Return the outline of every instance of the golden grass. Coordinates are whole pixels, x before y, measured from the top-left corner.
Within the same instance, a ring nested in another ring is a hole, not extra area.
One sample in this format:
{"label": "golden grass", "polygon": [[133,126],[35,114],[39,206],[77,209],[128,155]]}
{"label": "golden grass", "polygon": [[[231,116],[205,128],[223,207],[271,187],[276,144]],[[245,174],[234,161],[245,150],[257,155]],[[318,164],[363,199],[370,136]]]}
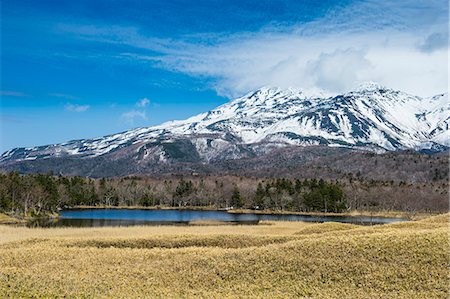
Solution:
{"label": "golden grass", "polygon": [[254,226],[168,226],[152,227],[31,229],[23,227],[0,226],[0,297],[35,297],[162,298],[262,298],[448,298],[449,228],[449,214],[414,222],[368,227],[334,223],[312,224],[297,222],[267,222]]}
{"label": "golden grass", "polygon": [[232,223],[224,221],[208,219],[204,220],[197,220],[189,221],[189,225],[209,226],[218,225],[222,225],[239,224],[237,223]]}
{"label": "golden grass", "polygon": [[22,222],[20,220],[5,214],[1,213],[0,214],[0,224],[11,224],[18,223]]}
{"label": "golden grass", "polygon": [[306,227],[295,233],[297,234],[295,235],[314,234],[318,233],[321,234],[331,232],[342,231],[346,230],[355,229],[359,227],[357,226],[352,224],[344,223],[330,222],[326,222],[328,223],[322,223]]}

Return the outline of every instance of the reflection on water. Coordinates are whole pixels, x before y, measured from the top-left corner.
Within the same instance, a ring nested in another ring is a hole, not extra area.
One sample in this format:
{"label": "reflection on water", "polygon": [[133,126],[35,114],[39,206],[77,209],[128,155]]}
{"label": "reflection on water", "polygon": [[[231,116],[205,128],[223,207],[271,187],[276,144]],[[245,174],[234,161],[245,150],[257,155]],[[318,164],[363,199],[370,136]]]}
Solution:
{"label": "reflection on water", "polygon": [[170,224],[175,225],[185,225],[197,221],[216,221],[243,224],[257,224],[260,220],[285,221],[326,222],[338,222],[358,224],[362,225],[383,224],[401,221],[406,221],[402,218],[392,218],[361,216],[321,216],[278,214],[233,213],[219,211],[185,210],[186,209],[176,210],[114,209],[72,209],[61,211],[59,219],[36,219],[30,222],[27,226],[34,227],[88,227],[111,226],[152,225]]}

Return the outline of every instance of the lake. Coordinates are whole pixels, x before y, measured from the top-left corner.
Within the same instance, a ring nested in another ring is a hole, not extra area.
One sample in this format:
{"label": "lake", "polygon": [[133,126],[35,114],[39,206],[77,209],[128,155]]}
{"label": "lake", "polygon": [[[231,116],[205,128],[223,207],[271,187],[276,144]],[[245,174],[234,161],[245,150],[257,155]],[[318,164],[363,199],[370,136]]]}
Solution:
{"label": "lake", "polygon": [[69,209],[60,211],[60,218],[51,220],[41,219],[32,221],[28,225],[32,227],[88,227],[111,226],[152,225],[172,224],[185,225],[197,221],[214,221],[227,222],[235,224],[257,224],[260,220],[283,221],[327,222],[335,222],[350,223],[362,225],[383,224],[402,221],[408,221],[404,218],[384,217],[356,216],[320,216],[285,214],[236,213],[230,213],[226,211],[189,210],[185,209],[163,210],[135,209]]}

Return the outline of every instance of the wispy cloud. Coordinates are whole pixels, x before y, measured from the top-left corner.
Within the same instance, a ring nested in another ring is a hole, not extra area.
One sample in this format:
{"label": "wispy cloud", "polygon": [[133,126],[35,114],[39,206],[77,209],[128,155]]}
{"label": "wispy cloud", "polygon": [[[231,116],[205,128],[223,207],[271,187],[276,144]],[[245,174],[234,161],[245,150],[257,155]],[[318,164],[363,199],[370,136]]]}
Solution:
{"label": "wispy cloud", "polygon": [[433,33],[428,36],[425,39],[418,47],[422,52],[429,53],[448,48],[448,34],[446,33]]}
{"label": "wispy cloud", "polygon": [[73,112],[83,112],[87,111],[90,107],[90,105],[81,105],[71,104],[69,103],[65,105],[65,110]]}
{"label": "wispy cloud", "polygon": [[448,80],[447,69],[448,49],[444,48],[425,54],[416,47],[419,38],[417,34],[399,32],[356,33],[341,35],[336,34],[308,37],[291,34],[266,33],[246,39],[234,39],[215,45],[194,45],[181,55],[167,55],[160,60],[160,66],[173,71],[185,73],[192,76],[212,78],[213,86],[220,95],[233,97],[265,85],[285,87],[293,86],[307,89],[319,88],[332,93],[347,91],[365,81],[376,81],[384,85],[420,95],[429,96],[446,90]]}
{"label": "wispy cloud", "polygon": [[138,107],[144,108],[147,107],[150,102],[150,100],[146,98],[144,98],[140,100],[136,103],[137,108]]}
{"label": "wispy cloud", "polygon": [[21,118],[9,115],[0,115],[0,122],[2,122],[7,123],[5,122],[21,124],[22,123],[26,123],[28,120],[29,119]]}
{"label": "wispy cloud", "polygon": [[130,111],[125,112],[121,115],[121,119],[125,121],[127,124],[132,125],[133,125],[136,120],[139,119],[143,120],[147,120],[147,118],[146,111],[142,110],[132,110]]}
{"label": "wispy cloud", "polygon": [[446,91],[448,79],[447,69],[448,53],[448,2],[443,0],[420,1],[416,0],[394,1],[365,0],[334,8],[321,18],[306,23],[283,25],[271,24],[256,32],[239,32],[226,35],[222,33],[205,36],[187,36],[176,39],[162,39],[145,35],[139,28],[102,25],[94,26],[61,25],[59,29],[78,38],[129,47],[130,51],[124,52],[120,46],[113,58],[140,62],[148,65],[207,79],[218,94],[233,97],[265,85],[274,85],[282,87],[319,88],[332,93],[345,91],[365,81],[374,81],[415,94],[426,96]]}
{"label": "wispy cloud", "polygon": [[122,113],[121,118],[121,120],[125,122],[129,125],[134,125],[135,122],[139,120],[144,121],[148,120],[146,108],[147,108],[151,101],[147,98],[142,98],[135,103],[135,107],[137,107],[140,109],[133,109],[129,111]]}
{"label": "wispy cloud", "polygon": [[72,100],[76,100],[81,98],[78,97],[73,95],[62,93],[50,93],[49,96],[61,98]]}
{"label": "wispy cloud", "polygon": [[1,91],[0,92],[0,96],[18,97],[28,97],[29,95],[23,92],[17,91],[9,91],[3,90]]}

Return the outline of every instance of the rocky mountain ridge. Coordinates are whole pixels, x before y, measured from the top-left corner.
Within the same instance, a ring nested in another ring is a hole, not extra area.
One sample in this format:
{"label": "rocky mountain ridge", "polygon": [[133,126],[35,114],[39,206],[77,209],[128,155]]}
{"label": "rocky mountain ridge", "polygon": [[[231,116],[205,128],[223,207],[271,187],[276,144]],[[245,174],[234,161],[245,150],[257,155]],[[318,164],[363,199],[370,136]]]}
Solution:
{"label": "rocky mountain ridge", "polygon": [[128,160],[130,164],[148,169],[152,165],[178,162],[201,163],[214,163],[220,161],[258,157],[269,153],[275,149],[296,146],[316,146],[341,147],[361,151],[381,152],[405,150],[432,152],[446,151],[450,145],[449,131],[450,113],[450,104],[446,93],[427,98],[415,96],[372,83],[368,83],[353,91],[329,97],[319,93],[307,93],[301,90],[292,88],[286,89],[265,87],[209,111],[184,120],[166,122],[161,125],[137,129],[98,138],[69,141],[65,143],[27,148],[16,148],[3,153],[0,158],[0,166],[19,167],[24,162],[40,161],[40,165],[46,161],[65,158],[90,159],[101,157],[103,161]]}

